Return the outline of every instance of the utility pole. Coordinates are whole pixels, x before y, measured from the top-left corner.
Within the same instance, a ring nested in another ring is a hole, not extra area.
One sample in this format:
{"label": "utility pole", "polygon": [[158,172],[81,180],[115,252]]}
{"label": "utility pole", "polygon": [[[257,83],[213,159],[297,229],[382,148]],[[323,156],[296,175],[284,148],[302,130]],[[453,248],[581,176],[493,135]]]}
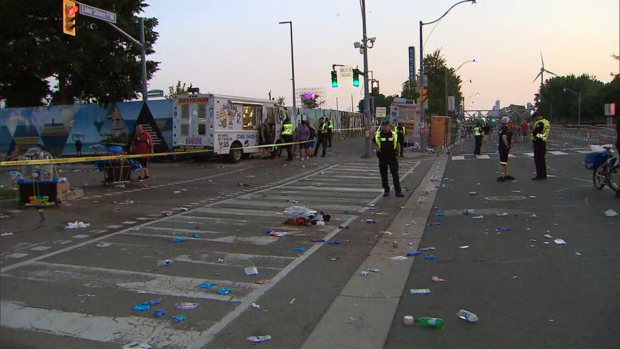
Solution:
{"label": "utility pole", "polygon": [[148,101],[147,89],[146,64],[145,43],[144,22],[144,18],[140,16],[139,21],[140,33],[141,55],[141,66],[142,88],[142,99],[144,103]]}
{"label": "utility pole", "polygon": [[371,158],[371,136],[372,130],[370,109],[369,88],[368,61],[368,41],[366,25],[366,21],[365,0],[362,0],[362,9],[363,31],[363,51],[364,73],[364,110],[366,121],[367,126],[366,143],[366,158]]}

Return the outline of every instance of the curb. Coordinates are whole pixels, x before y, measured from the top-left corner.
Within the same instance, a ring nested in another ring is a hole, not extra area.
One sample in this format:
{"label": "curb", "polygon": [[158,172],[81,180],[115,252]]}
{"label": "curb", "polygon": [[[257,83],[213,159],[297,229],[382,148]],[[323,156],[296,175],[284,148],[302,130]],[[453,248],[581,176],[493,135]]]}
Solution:
{"label": "curb", "polygon": [[[326,348],[353,349],[380,349],[384,346],[415,257],[409,257],[402,261],[393,261],[391,257],[404,256],[409,252],[416,251],[423,234],[437,194],[437,189],[433,182],[442,179],[448,158],[443,156],[436,158],[429,171],[387,229],[393,236],[383,235],[334,301],[305,342],[301,349]],[[371,268],[380,269],[378,273],[371,272],[366,276],[361,276],[361,271],[367,271]]]}

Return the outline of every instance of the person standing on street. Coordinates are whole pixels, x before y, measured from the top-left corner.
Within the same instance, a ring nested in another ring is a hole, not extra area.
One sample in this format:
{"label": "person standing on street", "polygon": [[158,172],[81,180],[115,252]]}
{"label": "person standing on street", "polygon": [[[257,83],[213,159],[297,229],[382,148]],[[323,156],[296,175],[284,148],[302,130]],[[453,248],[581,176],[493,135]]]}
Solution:
{"label": "person standing on street", "polygon": [[531,139],[533,143],[534,154],[534,158],[537,176],[531,179],[535,180],[542,180],[547,179],[546,164],[545,153],[546,155],[546,147],[550,131],[550,123],[545,119],[542,116],[539,112],[535,112],[532,116],[534,117],[535,121],[533,125]]}
{"label": "person standing on street", "polygon": [[79,157],[82,156],[82,150],[83,144],[82,140],[78,138],[75,142],[76,151],[76,155]]}
{"label": "person standing on street", "polygon": [[309,159],[309,157],[307,153],[308,151],[308,143],[310,132],[308,127],[307,126],[307,121],[302,120],[301,125],[298,129],[298,139],[300,150],[301,161],[304,161],[306,158]]}
{"label": "person standing on street", "polygon": [[326,120],[327,126],[327,141],[328,147],[332,147],[332,140],[333,128],[334,128],[332,120],[331,121],[328,117]]}
{"label": "person standing on street", "polygon": [[284,121],[281,129],[281,133],[283,140],[283,142],[287,144],[286,147],[288,155],[287,161],[293,161],[293,153],[294,145],[292,144],[294,140],[294,126],[291,122],[290,118],[286,117]]}
{"label": "person standing on street", "polygon": [[398,160],[399,156],[398,133],[392,130],[391,127],[390,122],[387,120],[382,122],[381,128],[377,131],[373,140],[373,148],[376,150],[379,161],[379,167],[384,191],[383,196],[389,196],[390,188],[388,180],[388,167],[391,174],[396,197],[403,197],[402,191],[400,185],[398,170],[399,165]]}
{"label": "person standing on street", "polygon": [[528,131],[529,127],[525,120],[521,123],[520,128],[521,128],[522,142],[526,142],[525,141],[528,135]]}
{"label": "person standing on street", "polygon": [[319,118],[318,133],[318,140],[314,153],[315,158],[318,154],[319,150],[322,145],[322,153],[321,157],[325,157],[326,155],[327,137],[327,131],[328,129],[327,124],[324,117]]}
{"label": "person standing on street", "polygon": [[307,157],[314,156],[314,149],[316,144],[317,134],[317,129],[312,125],[310,121],[306,121],[306,126],[308,127],[309,131],[309,141],[308,146],[307,153]]}
{"label": "person standing on street", "polygon": [[[151,154],[154,152],[154,148],[153,141],[151,136],[148,132],[143,129],[142,125],[138,124],[136,127],[136,131],[134,136],[130,150],[132,154]],[[142,168],[139,176],[137,181],[140,182],[151,179],[148,167],[148,163],[149,157],[140,157],[136,160],[141,164]]]}
{"label": "person standing on street", "polygon": [[491,129],[490,125],[487,123],[483,126],[484,138],[485,142],[490,139],[490,135]]}
{"label": "person standing on street", "polygon": [[406,134],[406,128],[399,122],[397,127],[398,141],[399,146],[400,150],[400,157],[404,158],[403,151],[404,153],[404,142]]}
{"label": "person standing on street", "polygon": [[502,117],[500,127],[498,131],[499,141],[498,148],[500,159],[500,163],[497,181],[500,182],[515,180],[515,177],[510,176],[508,173],[508,161],[511,144],[513,133],[511,128],[509,124],[511,118],[507,117]]}
{"label": "person standing on street", "polygon": [[477,122],[475,127],[473,129],[474,136],[475,142],[475,148],[474,155],[481,155],[481,148],[483,139],[482,138],[482,127],[481,127],[479,122]]}

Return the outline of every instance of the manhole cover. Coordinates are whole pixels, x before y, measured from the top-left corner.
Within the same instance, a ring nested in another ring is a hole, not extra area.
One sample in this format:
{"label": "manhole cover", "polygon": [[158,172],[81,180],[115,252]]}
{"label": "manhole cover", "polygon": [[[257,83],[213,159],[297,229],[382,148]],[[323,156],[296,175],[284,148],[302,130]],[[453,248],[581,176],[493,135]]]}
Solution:
{"label": "manhole cover", "polygon": [[485,197],[486,200],[493,201],[515,201],[527,199],[526,198],[525,196],[517,195],[498,195],[496,196],[489,196]]}

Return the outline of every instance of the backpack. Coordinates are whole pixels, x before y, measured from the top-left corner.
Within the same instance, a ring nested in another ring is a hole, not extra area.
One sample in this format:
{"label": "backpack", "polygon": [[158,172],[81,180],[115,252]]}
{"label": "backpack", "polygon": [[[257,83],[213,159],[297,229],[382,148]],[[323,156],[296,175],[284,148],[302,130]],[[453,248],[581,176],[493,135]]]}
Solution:
{"label": "backpack", "polygon": [[310,139],[316,138],[316,129],[314,127],[310,126],[309,129],[310,133],[309,134]]}
{"label": "backpack", "polygon": [[584,162],[585,163],[585,167],[590,170],[595,170],[599,167],[606,161],[608,156],[607,152],[603,151],[604,152],[593,152],[587,155]]}

